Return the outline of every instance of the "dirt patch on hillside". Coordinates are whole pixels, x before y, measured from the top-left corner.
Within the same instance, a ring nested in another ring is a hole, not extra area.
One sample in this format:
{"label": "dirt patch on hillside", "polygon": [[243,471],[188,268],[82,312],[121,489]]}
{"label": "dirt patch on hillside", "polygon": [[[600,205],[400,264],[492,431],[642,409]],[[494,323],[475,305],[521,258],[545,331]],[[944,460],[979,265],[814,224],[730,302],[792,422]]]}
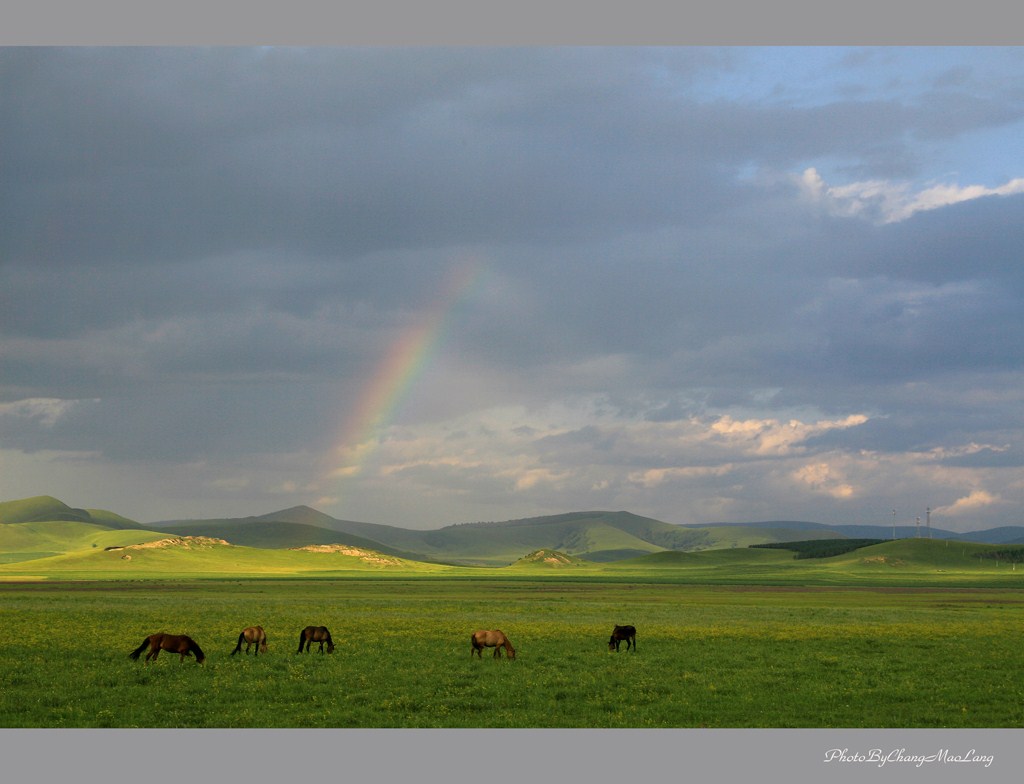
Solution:
{"label": "dirt patch on hillside", "polygon": [[574,558],[562,552],[554,550],[541,549],[532,552],[520,559],[522,563],[540,563],[555,566],[570,566],[579,564],[579,559]]}
{"label": "dirt patch on hillside", "polygon": [[873,556],[860,559],[862,564],[871,565],[879,564],[880,565],[887,565],[897,567],[905,565],[905,561],[901,559],[884,556]]}
{"label": "dirt patch on hillside", "polygon": [[339,544],[329,544],[325,545],[310,545],[299,547],[289,548],[289,550],[323,553],[334,553],[356,557],[367,563],[383,565],[400,565],[401,561],[396,558],[385,556],[377,552],[365,550],[351,546]]}
{"label": "dirt patch on hillside", "polygon": [[108,551],[141,550],[146,549],[179,548],[190,550],[206,550],[218,546],[234,546],[225,540],[202,536],[182,536],[163,539],[132,545],[109,547],[104,549]]}

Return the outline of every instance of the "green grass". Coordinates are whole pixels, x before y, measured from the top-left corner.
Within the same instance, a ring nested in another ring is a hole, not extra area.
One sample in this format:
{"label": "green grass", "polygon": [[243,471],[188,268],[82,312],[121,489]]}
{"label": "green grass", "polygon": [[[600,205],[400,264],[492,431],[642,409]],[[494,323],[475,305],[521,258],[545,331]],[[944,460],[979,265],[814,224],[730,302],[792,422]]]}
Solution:
{"label": "green grass", "polygon": [[[220,576],[248,576],[342,575],[351,573],[398,572],[403,574],[442,573],[452,568],[371,554],[365,558],[353,555],[286,550],[267,550],[237,546],[201,544],[189,547],[179,547],[112,550],[91,547],[37,560],[0,565],[0,582],[6,577],[42,577],[62,579],[104,579],[127,580],[214,578]],[[139,542],[139,532],[118,531],[111,533]],[[164,534],[143,537],[148,541],[166,539]]]}
{"label": "green grass", "polygon": [[30,553],[34,552],[65,553],[133,544],[165,538],[166,534],[137,529],[114,529],[98,524],[75,521],[48,521],[16,523],[0,525],[0,553]]}
{"label": "green grass", "polygon": [[[1019,630],[1024,620],[1024,596],[1017,590],[860,589],[620,583],[591,579],[291,579],[0,584],[0,725],[12,727],[1024,727],[1024,688],[1019,681]],[[164,653],[149,666],[126,656],[154,631],[191,634],[209,657],[203,666]],[[519,650],[516,660],[470,659],[469,634],[477,628],[502,628]],[[298,633],[307,624],[328,625],[338,646],[334,655],[296,654]],[[241,627],[257,623],[266,627],[271,648],[265,656],[229,656]],[[638,628],[638,652],[608,653],[607,638],[614,623],[631,623]]]}
{"label": "green grass", "polygon": [[[105,548],[165,537],[145,530],[118,530],[72,520],[0,525],[0,727],[578,727],[601,728],[1024,727],[1024,688],[1019,683],[1019,631],[1024,620],[1024,566],[992,557],[1006,546],[914,539],[886,542],[828,558],[798,559],[785,549],[733,547],[688,552],[662,551],[619,562],[520,560],[530,551],[516,552],[509,568],[453,566],[403,560],[222,545],[109,551]],[[209,656],[203,667],[163,653],[152,665],[129,661],[127,654],[155,631],[191,634]],[[519,650],[515,661],[470,658],[469,634],[477,628],[502,628]],[[298,631],[308,624],[328,625],[338,646],[334,655],[296,654]],[[267,656],[229,656],[241,627],[264,625],[272,646]],[[639,652],[608,653],[607,637],[615,623],[637,626]],[[25,516],[39,512],[39,501],[13,510]]]}

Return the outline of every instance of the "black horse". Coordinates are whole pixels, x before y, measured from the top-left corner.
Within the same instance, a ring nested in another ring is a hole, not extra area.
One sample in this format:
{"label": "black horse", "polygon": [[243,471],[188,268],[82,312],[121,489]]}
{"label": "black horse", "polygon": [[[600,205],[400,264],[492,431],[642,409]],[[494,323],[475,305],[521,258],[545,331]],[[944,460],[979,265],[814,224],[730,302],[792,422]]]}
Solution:
{"label": "black horse", "polygon": [[618,652],[621,641],[625,640],[627,643],[627,651],[632,647],[635,653],[636,647],[636,631],[635,627],[628,625],[623,626],[615,625],[609,641],[609,651],[614,650]]}
{"label": "black horse", "polygon": [[319,642],[319,652],[324,653],[324,643],[327,642],[327,654],[333,653],[335,647],[329,631],[325,626],[307,626],[300,634],[298,653],[303,652],[303,646],[308,654],[312,642]]}

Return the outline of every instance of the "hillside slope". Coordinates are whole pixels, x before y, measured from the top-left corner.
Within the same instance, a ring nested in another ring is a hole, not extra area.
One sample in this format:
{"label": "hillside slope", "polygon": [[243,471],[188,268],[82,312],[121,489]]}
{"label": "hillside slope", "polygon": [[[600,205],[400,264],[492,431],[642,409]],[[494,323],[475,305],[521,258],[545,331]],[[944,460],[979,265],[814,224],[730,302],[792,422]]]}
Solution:
{"label": "hillside slope", "polygon": [[369,539],[311,524],[263,521],[258,518],[247,520],[204,521],[163,526],[162,530],[182,536],[205,536],[225,539],[232,544],[249,547],[269,549],[287,549],[309,545],[341,544],[373,550],[403,558],[415,560],[424,560],[419,553],[409,553]]}
{"label": "hillside slope", "polygon": [[[676,525],[624,511],[588,511],[493,522],[466,523],[425,530],[338,519],[307,506],[297,506],[262,515],[239,518],[165,521],[144,525],[109,511],[74,508],[48,495],[0,503],[0,562],[12,562],[72,551],[78,547],[96,544],[111,531],[131,531],[141,541],[155,532],[220,538],[236,545],[277,551],[310,545],[347,545],[414,561],[481,566],[506,566],[537,550],[552,550],[593,563],[613,563],[663,551],[693,552],[741,549],[753,545],[821,539],[866,538],[891,539],[892,527],[851,525],[833,526],[801,521]],[[1008,544],[1024,541],[1024,528],[1010,526],[960,535],[959,540]],[[951,541],[956,535],[936,528],[930,531],[936,541]],[[98,527],[76,530],[59,528],[58,523]],[[897,534],[910,538],[917,530],[900,527]],[[103,538],[103,544],[120,539]]]}
{"label": "hillside slope", "polygon": [[13,563],[79,551],[146,542],[162,537],[166,534],[138,529],[117,529],[95,524],[75,521],[48,521],[0,524],[0,563]]}
{"label": "hillside slope", "polygon": [[63,579],[169,579],[222,576],[268,577],[373,573],[424,574],[441,573],[454,567],[409,561],[370,550],[345,546],[336,547],[313,545],[311,549],[272,550],[239,546],[211,537],[172,537],[162,534],[149,541],[114,547],[81,549],[35,560],[0,565],[0,577],[37,576],[57,576]]}
{"label": "hillside slope", "polygon": [[0,502],[0,524],[64,521],[91,523],[117,529],[140,529],[145,528],[140,523],[109,511],[72,508],[58,499],[48,496],[38,496],[14,501]]}

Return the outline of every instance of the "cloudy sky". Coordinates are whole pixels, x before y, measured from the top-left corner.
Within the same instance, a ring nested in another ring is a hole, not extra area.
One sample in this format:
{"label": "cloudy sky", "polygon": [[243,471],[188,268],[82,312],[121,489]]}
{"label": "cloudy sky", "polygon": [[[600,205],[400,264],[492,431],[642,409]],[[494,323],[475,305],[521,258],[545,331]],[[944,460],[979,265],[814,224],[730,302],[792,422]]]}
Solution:
{"label": "cloudy sky", "polygon": [[1024,49],[984,48],[0,48],[0,500],[50,493],[73,505],[110,509],[142,521],[259,514],[303,503],[338,517],[418,528],[591,509],[622,509],[676,523],[793,519],[849,523],[910,524],[930,506],[933,526],[962,531],[1024,522]]}

